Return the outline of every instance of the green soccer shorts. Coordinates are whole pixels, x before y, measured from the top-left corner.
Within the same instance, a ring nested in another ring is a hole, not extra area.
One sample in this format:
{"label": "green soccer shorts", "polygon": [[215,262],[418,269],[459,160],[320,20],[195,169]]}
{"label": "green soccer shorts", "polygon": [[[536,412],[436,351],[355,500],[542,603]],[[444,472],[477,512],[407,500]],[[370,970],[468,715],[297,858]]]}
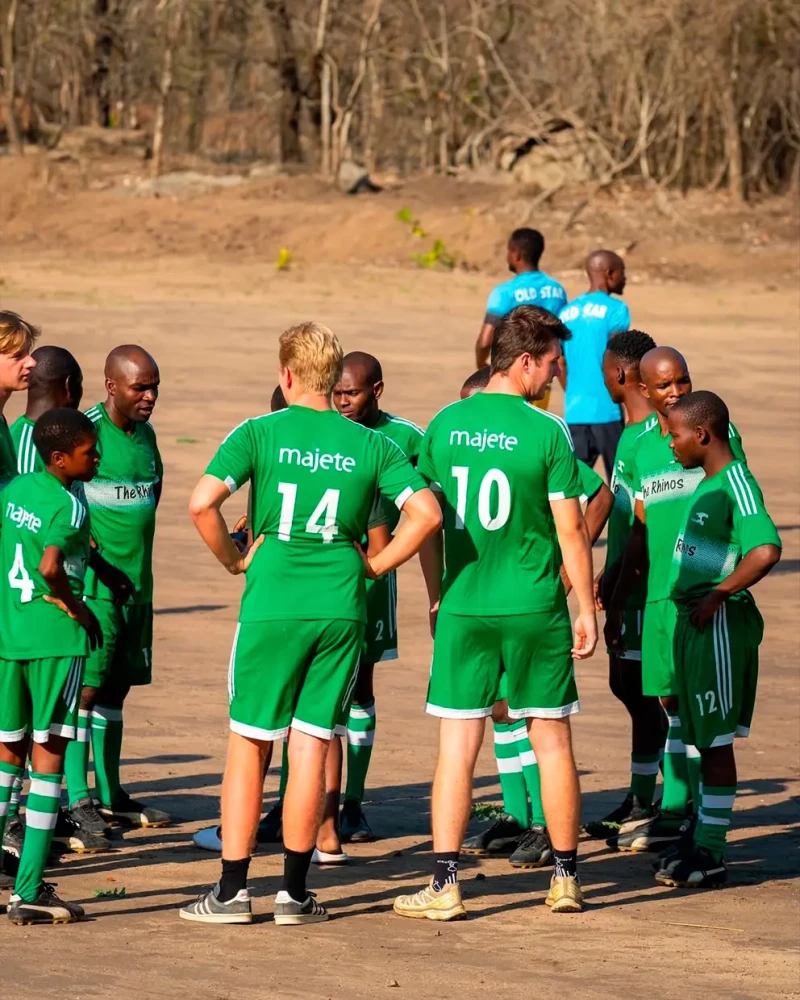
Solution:
{"label": "green soccer shorts", "polygon": [[83,657],[34,658],[25,661],[0,660],[0,742],[13,743],[23,739],[30,732],[37,743],[46,743],[52,735],[75,739],[85,661]]}
{"label": "green soccer shorts", "polygon": [[367,582],[367,622],[361,658],[362,662],[371,664],[397,659],[398,653],[397,622],[396,612],[397,606],[397,592],[396,573],[393,571],[375,580]]}
{"label": "green soccer shorts", "polygon": [[701,632],[690,623],[690,609],[682,607],[678,610],[675,638],[675,663],[683,741],[701,749],[731,744],[735,736],[748,737],[754,709],[758,676],[758,649],[763,637],[763,619],[751,598],[733,599],[722,606]]}
{"label": "green soccer shorts", "polygon": [[87,598],[86,603],[96,616],[101,626],[103,634],[103,646],[91,652],[87,659],[84,681],[85,686],[102,687],[110,680],[123,686],[137,686],[150,685],[152,677],[153,604],[128,604],[120,606],[109,600]]}
{"label": "green soccer shorts", "polygon": [[271,741],[286,736],[290,727],[325,740],[331,738],[344,712],[351,702],[364,635],[364,623],[342,620],[318,620],[314,621],[266,621],[238,624],[229,663],[228,684],[231,730],[243,736],[262,741]]}
{"label": "green soccer shorts", "polygon": [[644,695],[663,697],[677,693],[674,662],[674,641],[677,613],[675,603],[667,598],[647,604],[645,608],[641,647],[642,673],[642,691]]}
{"label": "green soccer shorts", "polygon": [[441,718],[471,719],[489,716],[501,689],[501,679],[506,674],[509,718],[561,718],[580,711],[571,653],[572,635],[569,617],[564,609],[552,612],[484,617],[452,615],[442,611],[438,614],[426,709],[428,713]]}
{"label": "green soccer shorts", "polygon": [[[620,658],[638,661],[642,661],[642,638],[644,615],[644,609],[626,609],[623,614],[622,635],[626,650],[625,656]],[[609,648],[605,649],[609,655],[615,655]]]}

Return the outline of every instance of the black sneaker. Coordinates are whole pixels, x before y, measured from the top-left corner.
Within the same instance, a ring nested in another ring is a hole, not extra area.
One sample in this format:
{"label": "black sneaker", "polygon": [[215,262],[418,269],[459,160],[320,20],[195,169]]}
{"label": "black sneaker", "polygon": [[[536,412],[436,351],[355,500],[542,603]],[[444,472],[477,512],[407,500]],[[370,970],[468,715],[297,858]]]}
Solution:
{"label": "black sneaker", "polygon": [[6,889],[13,888],[15,881],[19,865],[19,858],[3,849],[0,853],[0,889]]}
{"label": "black sneaker", "polygon": [[59,924],[73,922],[83,918],[84,910],[80,905],[62,900],[56,895],[55,886],[50,883],[42,883],[36,898],[30,902],[25,902],[15,895],[11,896],[7,910],[8,919],[14,924],[20,925],[37,924]]}
{"label": "black sneaker", "polygon": [[218,897],[220,887],[219,883],[210,890],[200,895],[196,901],[181,908],[178,915],[184,919],[198,922],[236,924],[252,923],[253,918],[252,913],[251,900],[247,889],[240,890],[230,901],[222,902]]}
{"label": "black sneaker", "polygon": [[613,849],[625,852],[638,852],[659,851],[678,840],[685,817],[675,814],[659,811],[638,824],[626,824],[617,835],[608,839],[606,844]]}
{"label": "black sneaker", "polygon": [[583,827],[588,836],[598,839],[607,839],[618,834],[624,825],[639,823],[648,818],[653,812],[652,808],[643,807],[635,796],[628,795],[620,805],[600,820],[589,822]]}
{"label": "black sneaker", "polygon": [[75,822],[69,812],[61,808],[58,813],[52,841],[51,852],[56,854],[68,852],[83,853],[96,853],[113,850],[109,840],[84,829]]}
{"label": "black sneaker", "polygon": [[462,853],[476,855],[514,853],[525,831],[513,817],[504,813],[499,816],[491,825],[482,832],[465,839],[461,847]]}
{"label": "black sneaker", "polygon": [[107,837],[110,828],[108,823],[99,814],[93,802],[90,798],[79,799],[67,812],[78,827],[86,831],[101,837]]}
{"label": "black sneaker", "polygon": [[282,802],[278,801],[260,821],[258,825],[256,837],[257,842],[261,844],[266,843],[280,843],[282,840]]}
{"label": "black sneaker", "polygon": [[697,823],[697,816],[693,814],[685,819],[681,826],[679,839],[664,849],[651,863],[654,871],[659,872],[665,871],[681,858],[690,856],[694,849],[694,834]]}
{"label": "black sneaker", "polygon": [[120,794],[113,806],[106,806],[98,802],[96,806],[97,814],[109,823],[128,827],[140,827],[144,828],[166,826],[172,822],[171,816],[166,812],[131,798],[125,790],[120,790]]}
{"label": "black sneaker", "polygon": [[275,925],[297,925],[315,923],[328,920],[329,915],[325,907],[316,902],[315,893],[308,891],[306,899],[301,902],[296,901],[285,890],[281,890],[275,897],[274,919]]}
{"label": "black sneaker", "polygon": [[24,838],[25,826],[20,816],[16,816],[7,821],[2,846],[5,851],[19,858],[22,848]]}
{"label": "black sneaker", "polygon": [[550,862],[552,858],[552,847],[546,827],[534,823],[522,836],[516,849],[511,855],[509,862],[512,866],[525,869],[542,867]]}
{"label": "black sneaker", "polygon": [[716,859],[707,848],[695,846],[691,854],[679,859],[666,870],[657,872],[654,878],[660,883],[668,886],[701,889],[719,887],[727,881],[727,869],[723,859]]}
{"label": "black sneaker", "polygon": [[342,843],[351,843],[368,842],[375,839],[359,802],[354,799],[345,799],[343,803],[339,818],[340,836]]}

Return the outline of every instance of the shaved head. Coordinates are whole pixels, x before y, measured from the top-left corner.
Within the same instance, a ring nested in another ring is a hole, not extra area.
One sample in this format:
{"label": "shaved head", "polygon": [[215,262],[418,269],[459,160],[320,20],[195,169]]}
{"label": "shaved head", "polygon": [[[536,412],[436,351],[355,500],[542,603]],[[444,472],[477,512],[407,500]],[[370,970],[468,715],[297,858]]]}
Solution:
{"label": "shaved head", "polygon": [[657,379],[659,370],[667,366],[677,366],[688,374],[688,365],[682,354],[671,347],[657,347],[645,353],[640,362],[640,372],[642,380],[646,383]]}
{"label": "shaved head", "polygon": [[114,423],[127,432],[136,424],[149,421],[158,398],[160,381],[159,369],[155,359],[142,347],[135,345],[120,345],[107,356],[104,373],[107,393],[106,407]]}
{"label": "shaved head", "polygon": [[590,253],[587,257],[585,267],[587,274],[591,276],[594,273],[602,273],[612,268],[624,269],[624,262],[620,256],[611,250],[599,249]]}
{"label": "shaved head", "polygon": [[158,372],[158,367],[153,357],[145,350],[137,345],[122,345],[112,350],[106,359],[104,371],[105,378],[115,380],[120,377],[129,376],[134,372],[140,370],[153,371]]}
{"label": "shaved head", "polygon": [[26,414],[30,419],[38,419],[38,416],[50,409],[67,407],[77,409],[81,402],[83,390],[83,378],[81,369],[77,361],[69,351],[61,347],[53,345],[46,345],[35,350],[31,355],[37,363],[30,376]]}
{"label": "shaved head", "polygon": [[347,354],[343,360],[343,369],[349,371],[355,376],[359,376],[363,381],[372,385],[383,380],[382,370],[379,360],[372,355],[358,350]]}
{"label": "shaved head", "polygon": [[677,401],[692,391],[691,379],[685,358],[675,349],[668,347],[656,347],[645,354],[640,363],[641,388],[645,396],[650,399],[653,407],[665,419]]}
{"label": "shaved head", "polygon": [[626,283],[625,264],[622,258],[615,252],[605,249],[599,249],[590,253],[587,257],[585,267],[592,291],[603,291],[609,294],[622,294]]}
{"label": "shaved head", "polygon": [[372,428],[380,418],[379,401],[383,391],[383,377],[380,362],[372,355],[358,350],[347,354],[343,360],[342,378],[334,388],[332,399],[337,410],[345,417]]}

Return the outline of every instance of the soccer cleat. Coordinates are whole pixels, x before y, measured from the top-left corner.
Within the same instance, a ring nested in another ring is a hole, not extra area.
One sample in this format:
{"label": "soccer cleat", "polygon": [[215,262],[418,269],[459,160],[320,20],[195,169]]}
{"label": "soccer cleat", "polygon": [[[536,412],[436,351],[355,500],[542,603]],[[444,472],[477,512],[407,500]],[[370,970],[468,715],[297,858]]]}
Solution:
{"label": "soccer cleat", "polygon": [[196,847],[207,851],[218,852],[222,852],[222,843],[221,839],[222,827],[219,825],[198,830],[193,836],[193,842]]}
{"label": "soccer cleat", "polygon": [[523,869],[541,867],[552,860],[552,848],[546,828],[535,823],[523,834],[516,849],[509,858],[509,862],[512,866]]}
{"label": "soccer cleat", "polygon": [[220,887],[219,883],[211,889],[199,896],[196,901],[181,908],[178,915],[184,919],[198,922],[228,924],[247,924],[252,923],[253,917],[250,897],[247,889],[240,890],[231,900],[224,902],[219,899],[218,895]]}
{"label": "soccer cleat", "polygon": [[642,822],[652,814],[652,810],[642,806],[634,796],[628,795],[620,805],[601,820],[589,822],[583,827],[588,836],[598,839],[606,839],[617,835],[623,827],[631,827]]}
{"label": "soccer cleat", "polygon": [[19,861],[18,857],[3,849],[0,853],[0,889],[13,889],[19,865]]}
{"label": "soccer cleat", "polygon": [[80,905],[62,900],[56,895],[54,884],[42,883],[35,899],[29,902],[24,901],[15,895],[11,895],[7,911],[7,916],[11,923],[18,925],[41,924],[59,924],[73,922],[84,918],[84,910]]}
{"label": "soccer cleat", "polygon": [[280,843],[282,840],[282,802],[278,801],[260,821],[258,825],[256,837],[257,843]]}
{"label": "soccer cleat", "polygon": [[126,792],[121,791],[120,796],[112,807],[97,803],[97,813],[110,823],[132,827],[160,827],[168,825],[172,820],[168,813],[133,799]]}
{"label": "soccer cleat", "polygon": [[686,818],[681,826],[679,839],[665,848],[651,863],[654,871],[659,872],[665,871],[683,857],[688,856],[694,851],[694,833],[697,823],[697,816],[693,815]]}
{"label": "soccer cleat", "polygon": [[19,816],[15,816],[7,822],[2,844],[3,850],[19,858],[23,844],[25,828],[23,821]]}
{"label": "soccer cleat", "polygon": [[96,853],[112,850],[112,845],[108,839],[85,830],[76,823],[69,812],[60,807],[57,817],[51,847],[51,853],[57,854],[70,852],[79,853]]}
{"label": "soccer cleat", "polygon": [[678,859],[665,870],[656,872],[655,879],[660,883],[668,886],[699,889],[721,887],[727,880],[727,869],[723,859],[716,860],[707,848],[695,846],[692,852]]}
{"label": "soccer cleat", "polygon": [[466,918],[467,912],[462,902],[460,887],[457,882],[448,882],[439,890],[434,890],[432,881],[427,886],[415,894],[400,896],[395,899],[393,906],[394,912],[405,917],[446,921]]}
{"label": "soccer cleat", "polygon": [[684,817],[660,811],[641,822],[628,824],[622,827],[617,835],[607,840],[608,846],[622,852],[638,852],[659,851],[678,840],[680,836],[681,827]]}
{"label": "soccer cleat", "polygon": [[109,824],[99,814],[92,800],[88,798],[77,800],[69,809],[68,814],[78,827],[84,830],[101,837],[107,837],[109,830]]}
{"label": "soccer cleat", "polygon": [[510,815],[503,813],[484,831],[464,840],[461,847],[461,853],[475,855],[512,853],[517,847],[522,837],[525,832],[518,822]]}
{"label": "soccer cleat", "polygon": [[340,815],[340,835],[343,843],[362,843],[372,841],[374,836],[361,807],[360,803],[354,799],[344,799]]}
{"label": "soccer cleat", "polygon": [[581,912],[584,908],[583,892],[577,876],[569,876],[561,877],[553,875],[551,879],[550,888],[545,901],[552,913],[560,913]]}
{"label": "soccer cleat", "polygon": [[274,921],[276,925],[287,926],[316,923],[328,920],[329,915],[325,907],[316,902],[315,893],[308,891],[306,899],[302,902],[295,901],[285,890],[280,890],[275,898]]}

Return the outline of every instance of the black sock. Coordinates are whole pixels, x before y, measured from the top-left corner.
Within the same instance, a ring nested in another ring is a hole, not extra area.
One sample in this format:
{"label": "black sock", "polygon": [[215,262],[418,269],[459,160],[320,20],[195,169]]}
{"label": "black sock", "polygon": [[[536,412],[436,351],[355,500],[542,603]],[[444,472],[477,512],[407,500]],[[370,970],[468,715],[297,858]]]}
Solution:
{"label": "black sock", "polygon": [[555,865],[555,873],[556,877],[575,877],[577,873],[577,849],[570,851],[561,851],[554,849],[553,853]]}
{"label": "black sock", "polygon": [[227,902],[235,897],[239,891],[245,889],[250,861],[249,857],[239,860],[230,860],[222,859],[222,874],[219,882],[218,899],[223,902]]}
{"label": "black sock", "polygon": [[434,871],[432,884],[435,891],[440,891],[447,883],[457,883],[458,871],[459,852],[446,852],[434,853]]}
{"label": "black sock", "polygon": [[284,862],[283,889],[297,902],[303,902],[307,899],[306,878],[310,866],[313,849],[303,852],[296,852],[284,847]]}

